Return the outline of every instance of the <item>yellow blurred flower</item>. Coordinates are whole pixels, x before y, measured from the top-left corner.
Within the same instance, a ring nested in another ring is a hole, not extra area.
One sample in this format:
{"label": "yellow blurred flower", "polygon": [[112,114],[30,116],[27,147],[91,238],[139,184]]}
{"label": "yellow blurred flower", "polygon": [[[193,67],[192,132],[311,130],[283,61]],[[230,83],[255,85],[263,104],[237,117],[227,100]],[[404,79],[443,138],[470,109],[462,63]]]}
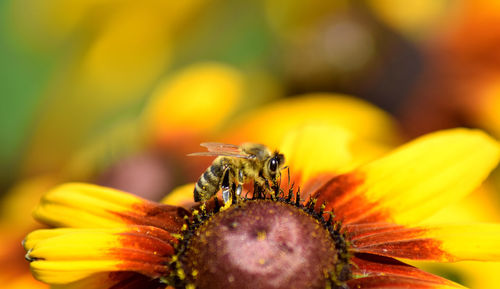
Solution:
{"label": "yellow blurred flower", "polygon": [[200,63],[186,68],[180,71],[160,84],[154,93],[144,113],[145,128],[150,136],[151,140],[159,145],[174,145],[178,142],[188,143],[190,138],[195,137],[200,140],[214,134],[215,131],[221,127],[224,121],[235,112],[242,102],[246,87],[244,76],[241,72],[231,67],[216,63]]}

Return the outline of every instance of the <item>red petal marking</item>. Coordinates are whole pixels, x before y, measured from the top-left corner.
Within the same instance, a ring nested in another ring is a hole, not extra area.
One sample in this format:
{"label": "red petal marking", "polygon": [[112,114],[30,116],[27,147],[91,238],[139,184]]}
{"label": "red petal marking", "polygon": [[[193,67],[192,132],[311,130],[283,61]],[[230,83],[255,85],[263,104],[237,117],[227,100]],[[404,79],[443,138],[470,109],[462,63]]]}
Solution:
{"label": "red petal marking", "polygon": [[[365,224],[361,225],[347,225],[346,228],[351,244],[351,248],[354,252],[367,253],[397,258],[404,258],[417,260],[453,261],[457,259],[441,249],[442,241],[426,237],[425,236],[426,229],[422,228],[409,228],[402,226],[395,225],[395,226],[380,224],[375,224],[372,229],[369,228],[370,224]],[[355,230],[360,228],[360,233]]]}
{"label": "red petal marking", "polygon": [[360,176],[356,173],[352,172],[351,173],[339,175],[333,178],[328,181],[315,192],[312,196],[318,198],[318,202],[321,200],[327,203],[327,208],[336,208],[341,204],[346,202],[355,195],[356,188],[363,183],[364,178]]}
{"label": "red petal marking", "polygon": [[359,236],[350,238],[354,246],[359,247],[363,247],[376,245],[381,244],[385,244],[389,242],[412,240],[420,238],[424,236],[426,230],[422,228],[409,228],[402,226],[397,226],[390,229],[376,229],[371,232],[370,233],[367,229],[362,236]]}
{"label": "red petal marking", "polygon": [[131,211],[121,212],[112,212],[122,218],[126,222],[135,225],[144,225],[157,227],[165,230],[169,232],[179,232],[184,222],[183,216],[189,215],[188,211],[180,207],[162,204],[146,201],[134,205]]}
{"label": "red petal marking", "polygon": [[173,245],[177,244],[178,240],[171,235],[170,232],[168,232],[160,228],[151,226],[132,226],[134,227],[130,227],[130,231],[125,233],[121,233],[124,235],[132,234],[141,234],[156,238]]}
{"label": "red petal marking", "polygon": [[151,264],[142,262],[138,262],[124,261],[119,268],[123,271],[129,271],[139,273],[153,279],[158,278],[165,276],[170,276],[170,270],[168,266],[168,260],[163,260],[165,261],[163,265],[157,264]]}
{"label": "red petal marking", "polygon": [[361,224],[347,224],[343,226],[343,230],[348,233],[350,239],[353,240],[369,235],[380,233],[397,229],[403,228],[403,226],[391,223],[363,223]]}
{"label": "red petal marking", "polygon": [[137,273],[131,272],[113,272],[108,274],[112,282],[114,284],[107,289],[156,289],[165,288],[165,284],[160,283],[158,280],[149,278],[149,277]]}
{"label": "red petal marking", "polygon": [[446,284],[451,286],[455,286],[455,283],[441,277],[431,274],[409,265],[394,259],[386,257],[367,254],[358,254],[350,259],[354,264],[351,269],[354,276],[368,277],[379,276],[389,276],[410,278],[437,283],[438,284]]}
{"label": "red petal marking", "polygon": [[422,260],[448,262],[457,261],[455,257],[440,249],[441,242],[433,239],[427,238],[429,239],[422,239],[388,242],[354,249],[355,252],[377,254],[379,255],[397,258],[403,258],[415,260]]}
{"label": "red petal marking", "polygon": [[365,197],[364,192],[360,188],[364,181],[364,175],[355,171],[337,176],[332,178],[312,194],[312,197],[317,198],[317,204],[326,204],[325,211],[333,211],[337,220],[341,220],[345,224],[373,222],[386,222],[391,220],[390,216],[390,212],[380,209],[378,203],[369,200]]}
{"label": "red petal marking", "polygon": [[[306,198],[308,198],[312,193],[317,191],[317,190],[323,186],[330,180],[334,177],[334,174],[322,173],[309,178],[301,187],[301,194]],[[295,182],[298,183],[300,182]]]}
{"label": "red petal marking", "polygon": [[174,252],[172,237],[169,233],[158,228],[142,226],[135,228],[129,232],[119,234],[124,237],[120,240],[121,246],[110,250],[109,254],[113,255],[124,262],[120,266],[125,271],[134,271],[155,278],[163,276],[169,272],[169,268],[167,264]]}
{"label": "red petal marking", "polygon": [[[444,284],[430,281],[404,277],[396,276],[374,276],[370,277],[367,277],[355,279],[350,280],[347,282],[348,288],[355,289],[402,289],[406,288],[411,289],[430,289],[441,288]],[[462,288],[464,287],[457,286],[457,288]]]}
{"label": "red petal marking", "polygon": [[335,208],[334,212],[344,224],[360,223],[375,222],[386,222],[391,221],[391,214],[387,210],[383,210],[379,207],[379,203],[375,202],[371,202],[363,195],[359,195],[357,196],[353,196],[348,202],[340,204],[339,206]]}

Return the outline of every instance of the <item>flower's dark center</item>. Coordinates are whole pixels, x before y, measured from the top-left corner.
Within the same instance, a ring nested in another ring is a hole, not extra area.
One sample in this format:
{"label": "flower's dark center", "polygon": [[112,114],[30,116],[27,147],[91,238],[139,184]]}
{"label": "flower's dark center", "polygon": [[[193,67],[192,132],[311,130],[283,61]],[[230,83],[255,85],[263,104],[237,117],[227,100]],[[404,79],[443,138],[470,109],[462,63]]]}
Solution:
{"label": "flower's dark center", "polygon": [[347,249],[343,235],[339,233],[337,223],[325,220],[322,213],[314,212],[314,203],[310,201],[309,206],[303,206],[296,202],[279,201],[275,198],[261,198],[241,201],[225,210],[206,216],[206,220],[197,216],[205,213],[195,212],[195,221],[190,223],[190,227],[180,243],[173,267],[175,274],[175,286],[179,288],[190,287],[202,289],[219,288],[255,288],[270,289],[287,288],[334,288],[342,285],[349,275]]}

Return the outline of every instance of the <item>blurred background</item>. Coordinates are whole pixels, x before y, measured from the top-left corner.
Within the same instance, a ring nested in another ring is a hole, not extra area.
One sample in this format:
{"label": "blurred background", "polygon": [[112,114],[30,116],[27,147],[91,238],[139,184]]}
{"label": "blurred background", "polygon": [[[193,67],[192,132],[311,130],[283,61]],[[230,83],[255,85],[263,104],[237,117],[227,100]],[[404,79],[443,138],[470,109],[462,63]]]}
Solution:
{"label": "blurred background", "polygon": [[[317,93],[334,100],[343,94],[384,114],[384,129],[373,128],[370,132],[381,147],[388,148],[428,132],[459,126],[482,128],[499,139],[500,135],[500,4],[496,1],[468,0],[265,1],[189,0],[182,1],[52,0],[43,1],[8,0],[0,2],[0,231],[1,235],[0,266],[18,258],[19,263],[0,274],[0,282],[11,288],[44,287],[31,279],[19,243],[25,234],[37,225],[29,214],[42,193],[54,185],[68,181],[85,181],[121,189],[158,201],[175,187],[196,180],[205,165],[187,158],[184,154],[200,150],[198,144],[203,141],[226,140],[241,141],[256,140],[234,137],[240,132],[265,130],[265,119],[258,126],[242,128],[251,119],[260,117],[277,122],[298,109],[288,111],[285,104],[295,101],[299,104]],[[440,220],[500,221],[499,173],[494,173],[488,183],[463,204],[441,214]],[[427,265],[429,270],[473,288],[494,288],[500,285],[499,264],[465,264],[453,266]],[[359,115],[348,109],[352,122]]]}

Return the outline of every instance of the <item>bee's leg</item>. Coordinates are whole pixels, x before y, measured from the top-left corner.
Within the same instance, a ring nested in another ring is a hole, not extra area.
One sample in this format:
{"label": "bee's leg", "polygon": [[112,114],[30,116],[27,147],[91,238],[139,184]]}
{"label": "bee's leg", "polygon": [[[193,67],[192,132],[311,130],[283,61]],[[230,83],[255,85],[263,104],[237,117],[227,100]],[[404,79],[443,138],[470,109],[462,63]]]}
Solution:
{"label": "bee's leg", "polygon": [[235,183],[233,183],[231,189],[232,187],[231,193],[232,203],[237,203],[238,201],[238,197],[240,197],[236,194],[237,186]]}
{"label": "bee's leg", "polygon": [[238,180],[237,185],[235,191],[236,197],[238,200],[240,196],[241,196],[243,180],[244,180],[244,175],[242,170],[239,170],[238,175]]}
{"label": "bee's leg", "polygon": [[230,200],[230,194],[231,190],[230,185],[230,174],[229,169],[230,168],[226,167],[223,172],[222,176],[222,180],[221,184],[222,194],[223,200],[225,204]]}
{"label": "bee's leg", "polygon": [[223,189],[222,194],[223,199],[225,204],[230,200],[230,194],[231,196],[229,188],[225,189]]}
{"label": "bee's leg", "polygon": [[269,192],[271,196],[272,199],[275,200],[277,195],[277,193],[279,193],[278,188],[280,187],[277,185],[277,181],[273,181],[265,180],[264,185],[266,189],[266,192]]}
{"label": "bee's leg", "polygon": [[259,198],[263,198],[265,195],[264,187],[256,180],[254,182],[254,192],[253,197],[259,199]]}
{"label": "bee's leg", "polygon": [[240,182],[237,186],[236,190],[236,194],[237,196],[241,196],[242,188],[242,186]]}

